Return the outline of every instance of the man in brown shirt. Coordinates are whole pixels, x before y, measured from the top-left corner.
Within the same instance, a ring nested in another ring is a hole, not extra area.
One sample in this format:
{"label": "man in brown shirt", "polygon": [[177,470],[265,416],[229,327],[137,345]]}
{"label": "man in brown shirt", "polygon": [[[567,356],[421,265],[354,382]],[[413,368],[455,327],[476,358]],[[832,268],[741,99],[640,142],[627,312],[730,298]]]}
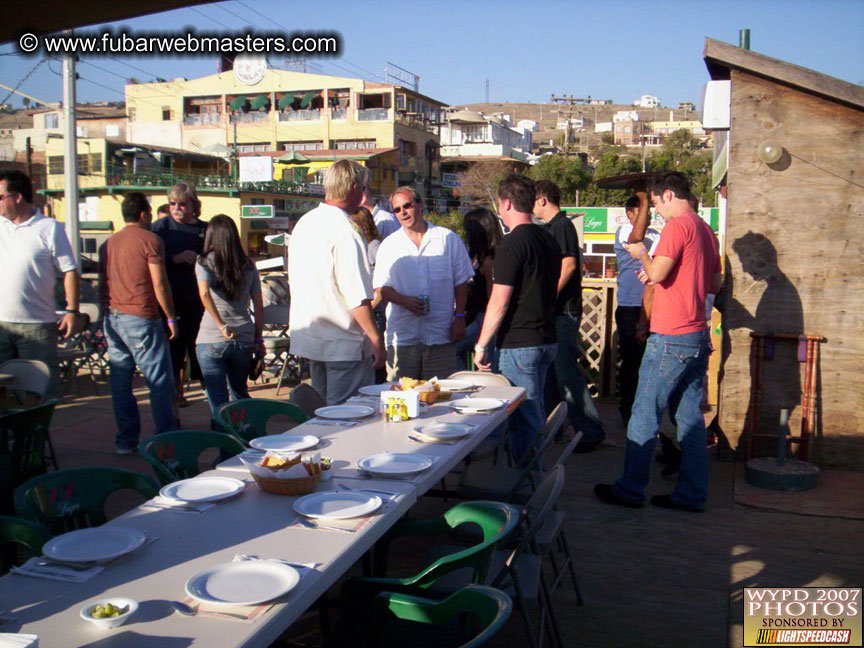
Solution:
{"label": "man in brown shirt", "polygon": [[173,408],[175,386],[168,342],[159,312],[160,306],[166,315],[171,339],[177,334],[174,305],[164,266],[164,247],[161,239],[150,231],[153,211],[143,193],[133,192],[126,196],[121,206],[125,227],[110,237],[100,248],[100,298],[103,307],[109,310],[104,319],[104,332],[107,343],[113,408],[117,430],[115,441],[117,454],[131,454],[137,447],[140,436],[140,417],[137,402],[132,392],[132,382],[136,366],[147,381],[156,433],[177,429],[177,423]]}

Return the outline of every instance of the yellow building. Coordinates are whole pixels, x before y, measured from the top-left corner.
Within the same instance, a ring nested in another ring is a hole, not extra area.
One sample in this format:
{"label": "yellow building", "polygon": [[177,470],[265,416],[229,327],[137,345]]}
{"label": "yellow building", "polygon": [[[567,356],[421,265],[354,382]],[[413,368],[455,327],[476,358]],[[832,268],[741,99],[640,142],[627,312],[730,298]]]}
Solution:
{"label": "yellow building", "polygon": [[[237,150],[238,154],[299,151],[354,152],[361,156],[367,150],[397,149],[396,160],[381,167],[381,174],[394,185],[413,185],[428,194],[439,184],[439,127],[443,103],[401,86],[373,83],[358,79],[262,68],[251,71],[246,66],[242,73],[235,70],[196,79],[176,79],[168,82],[126,85],[126,94],[130,140],[137,143],[201,152]],[[372,183],[378,194],[384,195],[383,187]]]}

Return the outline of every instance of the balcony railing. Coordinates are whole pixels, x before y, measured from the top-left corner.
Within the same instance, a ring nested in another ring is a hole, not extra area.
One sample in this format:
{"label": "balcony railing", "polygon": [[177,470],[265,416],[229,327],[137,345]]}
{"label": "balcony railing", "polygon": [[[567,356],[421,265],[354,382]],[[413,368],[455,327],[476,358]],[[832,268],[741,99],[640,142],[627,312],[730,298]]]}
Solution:
{"label": "balcony railing", "polygon": [[255,112],[233,114],[231,118],[232,123],[256,123],[267,122],[269,119],[269,113],[265,111],[264,112],[255,111]]}
{"label": "balcony railing", "polygon": [[279,122],[288,121],[317,121],[321,119],[321,109],[310,109],[306,110],[283,111],[279,113]]}
{"label": "balcony railing", "polygon": [[323,196],[323,186],[318,184],[283,181],[237,183],[232,176],[215,174],[181,174],[166,172],[150,171],[134,173],[129,172],[123,166],[109,165],[105,178],[105,185],[110,186],[161,188],[167,190],[175,184],[180,182],[194,185],[198,190],[265,192],[304,196]]}
{"label": "balcony railing", "polygon": [[357,121],[384,121],[388,120],[389,109],[385,108],[372,108],[368,109],[357,109]]}
{"label": "balcony railing", "polygon": [[330,118],[333,120],[342,120],[347,119],[347,109],[343,108],[330,108]]}
{"label": "balcony railing", "polygon": [[199,114],[189,114],[184,117],[184,125],[188,126],[207,125],[220,125],[222,121],[222,113],[201,113]]}

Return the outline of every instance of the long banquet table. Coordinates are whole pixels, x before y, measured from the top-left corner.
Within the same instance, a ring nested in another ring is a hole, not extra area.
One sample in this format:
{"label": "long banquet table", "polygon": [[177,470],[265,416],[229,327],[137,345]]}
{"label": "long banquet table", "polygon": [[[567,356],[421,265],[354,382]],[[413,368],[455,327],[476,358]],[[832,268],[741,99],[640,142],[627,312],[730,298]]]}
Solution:
{"label": "long banquet table", "polygon": [[[525,396],[523,388],[485,388],[479,395],[507,399],[508,406],[491,414],[463,416],[454,414],[443,403],[432,406],[423,414],[422,421],[462,420],[477,425],[475,433],[456,444],[419,444],[407,438],[417,421],[386,424],[376,415],[353,427],[324,426],[307,423],[290,431],[317,435],[323,439],[321,453],[334,458],[333,479],[319,484],[318,491],[334,489],[342,485],[393,492],[394,499],[356,533],[292,526],[297,517],[292,508],[294,497],[267,494],[257,487],[236,459],[225,462],[204,475],[225,475],[251,481],[243,492],[198,515],[139,507],[107,523],[137,528],[156,541],[108,566],[86,582],[70,583],[10,574],[0,578],[0,615],[12,619],[0,626],[0,632],[25,632],[39,635],[41,648],[89,646],[108,648],[266,647],[277,638],[351,567],[415,504],[417,498],[438,482],[507,417]],[[184,586],[188,578],[207,568],[232,561],[237,553],[320,565],[303,575],[298,585],[252,621],[212,616],[185,617],[174,613],[169,601],[186,599]],[[417,453],[437,458],[429,468],[413,480],[367,479],[355,468],[356,461],[365,456],[387,451]],[[80,608],[94,599],[120,595],[137,600],[141,607],[126,624],[106,632],[79,618]]]}

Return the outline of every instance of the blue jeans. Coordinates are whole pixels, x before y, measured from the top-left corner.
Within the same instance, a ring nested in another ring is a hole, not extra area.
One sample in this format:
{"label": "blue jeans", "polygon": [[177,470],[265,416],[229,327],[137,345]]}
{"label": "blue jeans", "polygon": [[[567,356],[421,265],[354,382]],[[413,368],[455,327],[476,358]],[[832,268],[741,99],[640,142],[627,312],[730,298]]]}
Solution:
{"label": "blue jeans", "polygon": [[230,400],[235,400],[249,398],[247,381],[252,362],[254,347],[251,343],[225,340],[217,343],[200,343],[196,345],[196,354],[203,377],[207,398],[213,413],[221,405],[229,401],[229,389],[230,391]]}
{"label": "blue jeans", "polygon": [[555,359],[557,344],[548,344],[535,347],[503,348],[498,351],[498,369],[512,384],[526,389],[526,398],[510,417],[511,452],[514,462],[518,463],[528,450],[536,441],[545,421],[544,394],[544,386],[548,370]]}
{"label": "blue jeans", "polygon": [[117,431],[115,441],[118,448],[130,449],[137,447],[140,436],[140,416],[136,399],[132,392],[132,383],[136,365],[145,379],[150,393],[150,404],[157,434],[178,428],[174,412],[175,385],[168,342],[161,319],[146,319],[112,310],[110,315],[105,319],[104,332],[107,343],[113,408]]}
{"label": "blue jeans", "polygon": [[575,431],[582,431],[584,442],[602,442],[606,437],[601,418],[590,392],[585,378],[577,362],[581,354],[580,335],[579,329],[580,321],[565,315],[555,316],[556,333],[558,341],[558,347],[553,368],[550,372],[546,388],[546,408],[552,410],[562,399],[567,403],[569,419]]}
{"label": "blue jeans", "polygon": [[681,469],[675,489],[671,495],[672,500],[681,505],[702,508],[707,498],[708,478],[708,456],[706,444],[706,430],[701,409],[705,377],[710,353],[709,332],[705,331],[679,335],[651,334],[641,363],[637,393],[628,427],[624,473],[614,486],[615,492],[624,499],[640,503],[644,500],[644,490],[649,480],[654,447],[662,416],[673,395],[681,397],[676,411],[677,435],[682,454]]}

